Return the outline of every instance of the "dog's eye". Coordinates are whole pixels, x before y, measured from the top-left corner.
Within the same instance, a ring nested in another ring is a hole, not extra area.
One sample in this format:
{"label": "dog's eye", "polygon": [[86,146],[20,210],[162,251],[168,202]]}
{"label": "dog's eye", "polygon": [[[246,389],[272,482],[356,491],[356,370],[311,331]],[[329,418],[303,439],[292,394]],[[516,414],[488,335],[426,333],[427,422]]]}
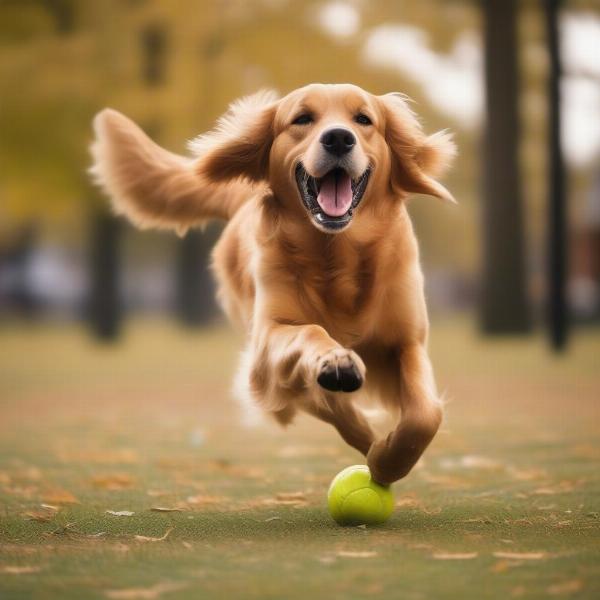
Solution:
{"label": "dog's eye", "polygon": [[307,113],[303,113],[294,119],[292,122],[293,125],[305,125],[309,124],[313,122],[313,118],[311,114]]}
{"label": "dog's eye", "polygon": [[366,115],[362,113],[359,113],[355,118],[355,122],[358,122],[357,123],[365,126],[372,125],[372,122],[370,118]]}

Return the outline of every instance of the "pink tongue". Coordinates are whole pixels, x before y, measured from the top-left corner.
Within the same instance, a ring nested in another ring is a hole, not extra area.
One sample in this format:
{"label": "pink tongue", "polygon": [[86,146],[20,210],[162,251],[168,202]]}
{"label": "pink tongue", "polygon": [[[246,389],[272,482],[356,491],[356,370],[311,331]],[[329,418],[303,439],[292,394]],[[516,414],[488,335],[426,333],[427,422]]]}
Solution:
{"label": "pink tongue", "polygon": [[320,206],[327,215],[333,217],[337,217],[346,213],[352,202],[352,197],[351,180],[348,174],[341,170],[330,173],[323,178],[317,199]]}

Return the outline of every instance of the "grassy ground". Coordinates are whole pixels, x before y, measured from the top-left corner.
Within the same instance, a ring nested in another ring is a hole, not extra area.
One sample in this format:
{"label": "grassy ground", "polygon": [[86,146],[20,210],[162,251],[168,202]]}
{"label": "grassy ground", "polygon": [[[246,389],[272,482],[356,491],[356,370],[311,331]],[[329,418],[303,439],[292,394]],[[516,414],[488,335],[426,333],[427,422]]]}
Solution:
{"label": "grassy ground", "polygon": [[[432,349],[439,382],[449,398],[445,425],[415,472],[394,487],[398,506],[390,522],[378,528],[340,528],[328,518],[325,502],[327,485],[337,471],[361,460],[328,427],[304,417],[285,432],[269,424],[245,427],[228,393],[238,342],[233,335],[219,329],[192,336],[160,322],[132,324],[124,342],[114,349],[95,346],[74,326],[5,327],[0,333],[0,598],[86,599],[221,598],[484,598],[600,597],[600,332],[581,333],[565,361],[548,355],[541,340],[478,341],[467,322],[434,323]],[[133,515],[113,515],[105,511],[131,511]]]}

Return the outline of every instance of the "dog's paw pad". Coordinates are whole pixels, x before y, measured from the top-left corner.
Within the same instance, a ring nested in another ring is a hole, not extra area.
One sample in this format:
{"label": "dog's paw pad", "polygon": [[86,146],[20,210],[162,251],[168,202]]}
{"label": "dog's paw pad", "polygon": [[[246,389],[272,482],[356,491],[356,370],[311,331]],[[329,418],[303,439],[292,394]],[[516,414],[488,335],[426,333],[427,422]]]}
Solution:
{"label": "dog's paw pad", "polygon": [[353,392],[359,389],[364,381],[364,377],[359,366],[352,356],[354,354],[347,351],[342,353],[338,351],[323,358],[317,378],[318,384],[326,390],[336,392]]}

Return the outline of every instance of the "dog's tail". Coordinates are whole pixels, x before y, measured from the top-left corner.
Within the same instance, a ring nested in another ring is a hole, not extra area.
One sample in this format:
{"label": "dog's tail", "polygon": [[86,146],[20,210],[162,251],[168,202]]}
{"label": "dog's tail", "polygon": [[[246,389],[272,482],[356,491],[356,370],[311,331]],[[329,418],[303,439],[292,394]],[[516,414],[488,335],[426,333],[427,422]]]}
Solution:
{"label": "dog's tail", "polygon": [[220,184],[204,181],[194,168],[194,160],[174,154],[158,146],[132,121],[117,111],[106,109],[96,115],[94,122],[96,138],[91,148],[94,163],[90,171],[96,182],[110,195],[115,212],[124,215],[141,228],[175,229],[179,234],[183,234],[191,227],[212,219],[230,219],[240,207],[252,196],[253,188],[251,184],[241,180]]}

